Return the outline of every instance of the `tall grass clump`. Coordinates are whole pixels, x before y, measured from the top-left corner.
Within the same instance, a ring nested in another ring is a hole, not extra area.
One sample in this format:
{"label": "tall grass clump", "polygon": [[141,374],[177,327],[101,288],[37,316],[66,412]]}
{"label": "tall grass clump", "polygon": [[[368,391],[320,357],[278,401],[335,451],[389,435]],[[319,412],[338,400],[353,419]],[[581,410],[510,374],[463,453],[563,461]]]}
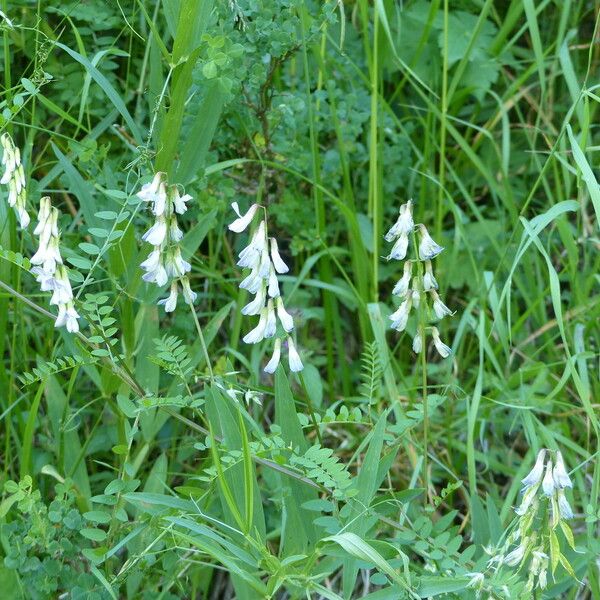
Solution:
{"label": "tall grass clump", "polygon": [[0,222],[0,597],[10,599],[225,599],[600,598],[599,554],[600,490],[598,395],[600,329],[598,216],[598,8],[595,3],[489,2],[263,0],[108,3],[96,0],[53,3],[17,1],[1,3]]}

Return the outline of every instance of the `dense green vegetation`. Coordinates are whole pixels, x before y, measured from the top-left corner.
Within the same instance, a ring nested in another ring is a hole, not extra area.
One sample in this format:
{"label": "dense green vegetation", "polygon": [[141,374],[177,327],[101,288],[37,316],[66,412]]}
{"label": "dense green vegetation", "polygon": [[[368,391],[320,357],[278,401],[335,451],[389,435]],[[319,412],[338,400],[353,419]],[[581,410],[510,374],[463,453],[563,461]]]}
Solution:
{"label": "dense green vegetation", "polygon": [[13,599],[199,599],[600,598],[598,415],[600,188],[598,184],[598,2],[533,0],[479,1],[141,0],[1,1],[2,44],[0,251],[0,596]]}

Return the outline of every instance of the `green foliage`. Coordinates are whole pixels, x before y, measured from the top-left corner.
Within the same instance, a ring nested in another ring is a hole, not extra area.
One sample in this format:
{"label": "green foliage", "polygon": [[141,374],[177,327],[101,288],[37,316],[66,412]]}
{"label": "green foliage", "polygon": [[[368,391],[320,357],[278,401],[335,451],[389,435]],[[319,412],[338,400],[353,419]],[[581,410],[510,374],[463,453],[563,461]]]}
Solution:
{"label": "green foliage", "polygon": [[[284,599],[516,598],[600,597],[597,567],[600,483],[597,364],[600,345],[598,285],[598,96],[593,76],[600,66],[593,39],[599,23],[591,3],[490,2],[255,0],[66,1],[59,3],[19,0],[2,5],[0,133],[10,133],[22,153],[31,226],[18,229],[5,185],[0,183],[0,480],[0,589],[7,598],[153,599]],[[273,375],[261,371],[273,346],[241,342],[251,323],[240,309],[249,302],[236,260],[246,236],[230,236],[234,200],[243,212],[256,201],[267,211],[268,228],[290,270],[278,278],[305,369],[291,374],[284,342],[281,363]],[[390,252],[384,236],[408,198],[414,201],[414,216],[446,250],[434,261],[440,296],[456,314],[437,323],[453,354],[443,361],[427,343],[419,356],[410,350],[420,323],[411,315],[404,333],[388,332],[393,286],[402,275],[397,261],[381,259]],[[158,170],[192,198],[178,219],[191,288],[199,295],[192,308],[181,301],[171,314],[155,303],[169,291],[143,282],[140,265],[152,248],[140,238],[156,218],[136,192]],[[69,272],[81,334],[53,326],[57,309],[30,271],[40,236],[33,233],[39,198],[48,195],[60,210],[60,252]],[[574,518],[561,518],[556,497],[542,497],[525,515],[517,516],[521,483],[542,447],[562,451],[574,486],[567,492]],[[506,558],[524,542],[524,555]]]}

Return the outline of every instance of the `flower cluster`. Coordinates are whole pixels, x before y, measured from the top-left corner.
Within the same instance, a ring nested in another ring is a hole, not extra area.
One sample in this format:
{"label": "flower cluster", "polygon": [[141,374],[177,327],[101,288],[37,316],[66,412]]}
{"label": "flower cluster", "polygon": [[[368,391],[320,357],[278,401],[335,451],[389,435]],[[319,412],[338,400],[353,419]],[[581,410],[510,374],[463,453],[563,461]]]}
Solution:
{"label": "flower cluster", "polygon": [[21,161],[19,149],[15,146],[13,141],[9,134],[5,133],[0,138],[0,143],[3,149],[2,162],[4,170],[0,183],[8,186],[8,203],[16,212],[21,227],[26,228],[30,222],[30,218],[26,210],[26,195],[24,170]]}
{"label": "flower cluster", "polygon": [[[245,315],[259,315],[259,323],[243,339],[244,343],[255,344],[264,339],[276,337],[272,357],[264,368],[267,373],[275,372],[281,357],[282,336],[276,336],[278,319],[286,335],[288,350],[289,367],[292,372],[298,372],[304,368],[290,333],[294,330],[294,319],[286,310],[281,296],[277,274],[283,274],[290,270],[280,256],[276,239],[268,237],[266,217],[264,215],[253,234],[248,245],[239,254],[238,266],[250,269],[250,273],[242,280],[239,287],[256,296],[240,311]],[[238,217],[229,225],[229,229],[237,233],[243,232],[251,223],[261,206],[254,203],[245,214],[241,215],[237,202],[233,202],[232,206]]]}
{"label": "flower cluster", "polygon": [[[502,550],[489,561],[489,565],[504,565],[520,568],[529,560],[527,589],[530,593],[534,586],[544,590],[547,585],[547,573],[549,562],[549,554],[553,554],[567,569],[572,568],[558,549],[558,540],[554,532],[559,525],[568,542],[572,545],[573,536],[566,520],[573,518],[573,512],[565,494],[565,489],[573,487],[560,451],[555,451],[554,462],[550,450],[542,449],[538,454],[534,467],[522,481],[523,486],[521,504],[514,510],[519,517],[517,529],[510,534]],[[547,510],[548,505],[552,510]]]}
{"label": "flower cluster", "polygon": [[50,304],[58,306],[58,314],[54,327],[66,326],[67,330],[72,333],[79,331],[78,321],[80,317],[74,306],[74,299],[67,268],[64,264],[59,249],[60,234],[58,228],[58,210],[51,206],[50,197],[43,197],[40,201],[40,207],[38,215],[38,221],[33,234],[39,237],[39,245],[38,249],[30,261],[33,266],[31,272],[36,275],[36,281],[40,283],[41,291],[52,291]]}
{"label": "flower cluster", "polygon": [[187,210],[186,204],[192,197],[187,194],[181,196],[176,185],[167,186],[164,173],[157,172],[151,182],[143,185],[137,196],[142,200],[150,203],[152,212],[155,217],[155,221],[151,228],[145,233],[142,239],[154,247],[147,258],[140,266],[144,271],[143,280],[149,283],[155,283],[160,287],[171,281],[169,297],[158,301],[158,305],[164,305],[166,312],[171,312],[175,310],[177,303],[180,283],[185,303],[192,305],[198,295],[191,290],[190,283],[187,274],[191,269],[191,264],[182,258],[180,243],[184,235],[178,226],[177,215],[183,215]]}
{"label": "flower cluster", "polygon": [[[403,300],[398,309],[391,314],[392,328],[400,332],[405,331],[412,308],[418,309],[422,300],[438,320],[454,313],[444,303],[438,293],[438,284],[434,275],[431,260],[445,249],[434,241],[423,224],[414,225],[412,202],[410,200],[401,206],[397,220],[385,236],[385,240],[394,243],[387,260],[405,260],[408,252],[410,239],[416,228],[419,237],[418,256],[413,260],[406,260],[403,270],[403,275],[393,288],[392,294]],[[437,327],[430,328],[434,346],[443,359],[451,354],[450,348],[441,341]],[[414,353],[421,353],[423,345],[423,331],[418,327],[412,345]],[[417,274],[412,276],[416,265]]]}

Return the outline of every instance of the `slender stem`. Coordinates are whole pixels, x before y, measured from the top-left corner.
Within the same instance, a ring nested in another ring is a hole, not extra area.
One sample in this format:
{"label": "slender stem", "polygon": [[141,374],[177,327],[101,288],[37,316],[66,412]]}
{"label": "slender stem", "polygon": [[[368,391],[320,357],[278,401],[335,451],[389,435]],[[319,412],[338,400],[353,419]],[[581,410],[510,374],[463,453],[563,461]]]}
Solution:
{"label": "slender stem", "polygon": [[194,306],[190,304],[191,313],[192,313],[200,341],[211,380],[214,380],[214,375],[207,347],[201,326],[198,319]]}
{"label": "slender stem", "polygon": [[318,424],[316,420],[315,414],[311,399],[303,376],[301,370],[298,374],[305,393],[308,408],[312,423],[313,423],[318,441],[322,445],[323,442]]}
{"label": "slender stem", "polygon": [[423,457],[423,479],[426,490],[425,499],[426,503],[429,493],[428,457],[429,420],[428,413],[427,359],[426,357],[426,331],[423,318],[424,312],[422,308],[420,310],[420,322],[419,326],[422,346],[421,351],[422,388],[423,406],[423,446],[424,450]]}

